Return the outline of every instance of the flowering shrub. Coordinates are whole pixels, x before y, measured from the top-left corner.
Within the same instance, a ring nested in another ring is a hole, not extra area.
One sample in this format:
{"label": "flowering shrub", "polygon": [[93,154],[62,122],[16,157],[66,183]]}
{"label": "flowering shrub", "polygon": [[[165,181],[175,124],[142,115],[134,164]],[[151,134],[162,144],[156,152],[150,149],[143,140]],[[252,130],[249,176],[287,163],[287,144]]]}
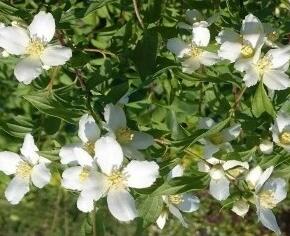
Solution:
{"label": "flowering shrub", "polygon": [[[225,1],[145,1],[141,3],[135,0],[54,1],[13,3],[0,2],[1,93],[0,142],[0,157],[1,185],[5,199],[5,209],[13,208],[9,205],[35,204],[43,196],[47,196],[47,202],[57,198],[51,225],[45,235],[105,235],[105,226],[116,219],[126,228],[128,224],[137,225],[136,236],[150,228],[159,233],[174,225],[185,227],[188,234],[195,221],[206,221],[211,213],[204,214],[205,204],[210,207],[215,205],[232,217],[240,217],[240,223],[250,217],[252,225],[259,221],[259,229],[249,229],[249,235],[263,235],[271,231],[280,236],[281,230],[274,214],[287,195],[290,166],[290,142],[289,63],[290,59],[289,30],[289,17],[290,3],[286,1],[239,1],[238,5]],[[207,235],[223,235],[200,226],[194,233],[204,235],[202,229],[207,231]],[[57,229],[55,225],[64,211],[64,229]],[[21,232],[8,227],[2,231],[7,235]],[[45,202],[38,211],[51,211]],[[68,222],[77,226],[68,230]],[[190,214],[198,218],[189,220]],[[121,231],[125,235],[134,233]]]}

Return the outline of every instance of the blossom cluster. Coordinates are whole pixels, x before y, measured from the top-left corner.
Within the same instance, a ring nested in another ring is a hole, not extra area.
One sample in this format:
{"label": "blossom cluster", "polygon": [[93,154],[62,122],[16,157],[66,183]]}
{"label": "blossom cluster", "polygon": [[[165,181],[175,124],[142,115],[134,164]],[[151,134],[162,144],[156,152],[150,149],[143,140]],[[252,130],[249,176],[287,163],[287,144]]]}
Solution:
{"label": "blossom cluster", "polygon": [[[158,161],[148,160],[145,150],[154,144],[154,138],[146,133],[133,130],[128,126],[123,104],[106,104],[103,113],[104,121],[99,123],[89,114],[85,114],[80,118],[78,131],[79,143],[64,145],[59,152],[60,162],[63,168],[61,184],[63,188],[78,193],[77,208],[83,212],[90,212],[96,209],[100,199],[106,198],[108,209],[115,218],[123,222],[131,221],[139,215],[135,200],[134,189],[143,189],[155,186],[157,178],[163,178],[168,181],[191,173],[183,163],[179,163],[165,176],[160,176]],[[290,81],[286,72],[289,66],[290,54],[290,46],[279,45],[277,32],[250,13],[244,19],[239,33],[231,29],[223,29],[215,39],[219,48],[216,53],[209,50],[210,38],[210,26],[216,21],[214,16],[206,20],[198,10],[187,10],[186,15],[187,23],[181,22],[177,26],[190,32],[191,38],[189,44],[178,38],[169,39],[166,46],[181,62],[183,72],[191,74],[205,66],[211,66],[219,62],[234,63],[234,69],[241,73],[246,87],[253,86],[261,81],[270,90],[283,90],[290,87]],[[261,166],[256,164],[251,156],[246,160],[230,159],[222,160],[220,153],[234,153],[232,143],[238,140],[242,131],[241,124],[237,121],[228,127],[199,139],[203,149],[196,164],[197,170],[208,177],[209,193],[215,200],[224,201],[231,196],[232,189],[239,188],[239,194],[232,206],[232,211],[241,217],[245,217],[251,205],[255,206],[258,218],[264,226],[278,234],[280,230],[272,210],[279,203],[287,197],[287,181],[275,175],[274,165],[263,170]],[[41,74],[43,69],[47,70],[51,67],[63,65],[72,57],[72,50],[64,45],[50,44],[55,34],[55,22],[52,14],[40,11],[28,27],[18,24],[0,26],[0,44],[2,56],[16,55],[21,58],[14,71],[17,80],[28,85]],[[33,186],[42,188],[51,182],[52,174],[50,168],[51,161],[41,156],[31,134],[26,134],[19,154],[7,151],[0,152],[0,169],[5,175],[14,175],[5,192],[5,196],[11,204],[18,204]],[[156,222],[159,228],[163,229],[170,212],[187,228],[187,223],[180,212],[190,213],[199,209],[200,199],[189,192],[162,196],[164,207]],[[263,140],[259,146],[260,152],[265,155],[272,154],[274,144],[290,152],[290,113],[280,110],[270,129],[273,141]],[[197,129],[207,131],[215,127],[215,121],[207,116],[198,121]],[[271,48],[264,53],[266,47]]]}

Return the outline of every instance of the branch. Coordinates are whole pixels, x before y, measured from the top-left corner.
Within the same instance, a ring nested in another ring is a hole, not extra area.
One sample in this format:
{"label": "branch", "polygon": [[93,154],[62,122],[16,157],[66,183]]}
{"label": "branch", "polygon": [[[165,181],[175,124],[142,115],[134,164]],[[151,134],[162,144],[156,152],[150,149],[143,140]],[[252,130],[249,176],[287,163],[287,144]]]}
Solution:
{"label": "branch", "polygon": [[131,0],[133,1],[134,9],[136,16],[142,28],[144,29],[144,24],[139,12],[137,2],[136,0]]}

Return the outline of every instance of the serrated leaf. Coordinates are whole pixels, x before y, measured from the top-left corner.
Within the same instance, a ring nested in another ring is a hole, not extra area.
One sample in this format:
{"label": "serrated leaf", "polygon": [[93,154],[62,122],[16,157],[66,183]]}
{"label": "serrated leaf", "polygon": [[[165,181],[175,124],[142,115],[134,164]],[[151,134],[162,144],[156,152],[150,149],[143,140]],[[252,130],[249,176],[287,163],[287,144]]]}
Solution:
{"label": "serrated leaf", "polygon": [[0,121],[0,129],[1,129],[10,135],[16,137],[20,138],[24,138],[24,137],[27,133],[31,133],[33,129],[33,125],[31,121],[25,117],[19,116],[14,117],[14,118],[6,120],[2,119]]}

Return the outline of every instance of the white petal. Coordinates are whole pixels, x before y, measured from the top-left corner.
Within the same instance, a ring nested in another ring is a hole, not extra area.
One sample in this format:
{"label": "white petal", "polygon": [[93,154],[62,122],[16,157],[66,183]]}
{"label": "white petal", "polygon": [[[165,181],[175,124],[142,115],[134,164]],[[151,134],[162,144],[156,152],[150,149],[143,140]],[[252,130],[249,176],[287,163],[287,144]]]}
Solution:
{"label": "white petal", "polygon": [[268,51],[266,55],[270,57],[271,61],[271,68],[274,69],[279,69],[289,62],[290,58],[290,46],[285,46],[287,47],[284,47],[276,49],[272,49]]}
{"label": "white petal", "polygon": [[263,172],[260,166],[256,166],[255,168],[251,169],[249,173],[247,174],[246,179],[246,180],[248,184],[251,189],[254,189]]}
{"label": "white petal", "polygon": [[228,160],[230,161],[226,161],[223,165],[223,169],[226,170],[232,169],[232,168],[240,166],[241,167],[246,168],[244,169],[249,169],[249,165],[248,162],[243,162],[235,160]]}
{"label": "white petal", "polygon": [[235,139],[240,135],[241,131],[241,124],[233,124],[231,127],[224,129],[221,133],[223,137],[226,142],[229,142]]}
{"label": "white petal", "polygon": [[110,174],[113,168],[119,169],[121,167],[123,160],[123,152],[121,147],[117,141],[114,138],[110,137],[101,137],[95,144],[95,156],[96,160],[102,171],[103,172],[107,174]]}
{"label": "white petal", "polygon": [[219,61],[219,58],[217,54],[215,53],[210,52],[206,51],[203,51],[200,57],[200,63],[204,65],[209,66],[213,65]]}
{"label": "white petal", "polygon": [[73,150],[79,164],[84,167],[87,166],[91,167],[93,162],[93,159],[86,151],[79,147],[75,147],[74,150]]}
{"label": "white petal", "polygon": [[186,13],[186,18],[185,16],[186,21],[187,21],[192,24],[195,22],[199,21],[203,19],[202,15],[198,10],[194,9],[191,10],[187,9],[185,15]]}
{"label": "white petal", "polygon": [[47,42],[51,41],[55,33],[55,21],[51,13],[45,13],[44,11],[40,11],[37,15],[34,16],[33,20],[29,26],[28,28],[31,37],[36,37]]}
{"label": "white petal", "polygon": [[197,128],[200,129],[209,129],[215,125],[215,124],[214,120],[208,117],[203,117],[205,118],[202,118],[199,120]]}
{"label": "white petal", "polygon": [[130,144],[138,150],[142,150],[147,148],[152,145],[153,145],[154,141],[154,139],[151,135],[141,132],[134,131],[133,133],[134,135],[132,140]]}
{"label": "white petal", "polygon": [[17,176],[15,176],[11,181],[5,191],[5,196],[8,201],[12,204],[14,205],[19,203],[27,192],[29,191],[29,183],[27,180]]}
{"label": "white petal", "polygon": [[240,72],[243,72],[247,71],[249,67],[251,67],[254,60],[253,58],[238,58],[235,63],[234,66],[235,69]]}
{"label": "white petal", "polygon": [[210,170],[210,166],[204,161],[200,161],[197,163],[198,169],[198,171],[208,173]]}
{"label": "white petal", "polygon": [[44,163],[42,163],[33,167],[31,174],[31,178],[32,182],[36,187],[41,188],[42,188],[50,182],[51,176],[50,170],[48,169]]}
{"label": "white petal", "polygon": [[79,197],[78,196],[77,204],[77,208],[81,211],[86,213],[91,212],[94,208],[94,200],[91,198],[87,196],[83,196],[81,193]]}
{"label": "white petal", "polygon": [[185,42],[178,38],[172,38],[168,40],[167,45],[167,49],[171,51],[173,53],[179,58],[183,58],[185,54],[189,53],[191,49],[188,44],[185,43]]}
{"label": "white petal", "polygon": [[82,143],[88,143],[86,142],[94,143],[99,138],[101,133],[100,129],[93,118],[93,117],[87,114],[84,114],[81,118],[79,122],[79,127],[78,134],[79,138],[84,142]]}
{"label": "white petal", "polygon": [[268,140],[264,140],[260,143],[259,147],[260,151],[265,154],[271,154],[273,151],[273,142],[272,142]]}
{"label": "white petal", "polygon": [[213,157],[213,153],[214,154],[219,151],[219,147],[208,142],[208,144],[207,142],[204,148],[204,152],[203,156],[206,160],[208,163],[213,164],[219,164],[219,160]]}
{"label": "white petal", "polygon": [[108,207],[111,213],[114,217],[120,221],[130,221],[136,218],[138,215],[133,197],[130,194],[130,193],[123,189],[111,189],[108,193],[107,199]]}
{"label": "white petal", "polygon": [[284,90],[290,87],[290,80],[288,75],[281,71],[277,70],[270,70],[266,72],[265,73],[263,77],[263,82],[269,89],[276,90]]}
{"label": "white petal", "polygon": [[76,166],[74,167],[66,168],[62,174],[62,186],[67,189],[76,190],[82,191],[83,184],[80,179],[80,175],[83,169],[81,166]]}
{"label": "white petal", "polygon": [[60,160],[62,164],[67,164],[78,161],[77,160],[77,156],[75,155],[74,148],[79,147],[79,148],[83,145],[79,144],[70,144],[63,146],[60,150],[59,155],[61,159],[62,160]]}
{"label": "white petal", "polygon": [[2,171],[7,175],[15,174],[17,167],[21,159],[19,155],[15,153],[6,151],[2,152],[0,152],[0,171]]}
{"label": "white petal", "polygon": [[106,122],[109,129],[110,130],[115,132],[119,129],[122,128],[126,128],[127,125],[126,118],[125,114],[123,110],[120,105],[107,104],[104,109],[104,118]]}
{"label": "white petal", "polygon": [[146,188],[151,186],[155,181],[159,174],[159,167],[155,162],[151,161],[135,161],[133,160],[124,168],[123,173],[125,173],[127,177],[127,183],[129,187],[136,188]]}
{"label": "white petal", "polygon": [[26,30],[23,29],[19,27],[10,26],[12,27],[5,27],[0,29],[0,47],[4,49],[10,54],[19,55],[25,54],[26,48],[29,42],[29,38],[27,34]]}
{"label": "white petal", "polygon": [[190,57],[190,58],[183,61],[182,61],[181,65],[182,63],[182,72],[190,74],[194,72],[195,71],[200,68],[201,64],[200,63],[199,57]]}
{"label": "white petal", "polygon": [[249,42],[253,48],[256,48],[259,43],[263,42],[264,37],[263,26],[259,19],[253,15],[252,14],[248,14],[243,21],[241,31],[242,36],[243,34],[243,39]]}
{"label": "white petal", "polygon": [[25,160],[26,160],[32,164],[36,164],[37,163],[39,159],[39,155],[38,155],[37,151],[39,151],[38,147],[35,145],[33,136],[30,134],[26,134],[23,144],[20,150],[22,155],[24,156]]}
{"label": "white petal", "polygon": [[143,153],[137,150],[137,149],[130,145],[122,145],[122,148],[124,155],[125,156],[130,159],[136,160],[140,160],[141,161],[145,159]]}
{"label": "white petal", "polygon": [[23,60],[19,62],[16,66],[14,70],[14,74],[15,76],[18,81],[24,83],[25,85],[29,84],[40,75],[42,71],[42,67],[41,62],[37,60],[23,59]]}
{"label": "white petal", "polygon": [[208,28],[206,27],[199,26],[197,27],[193,27],[192,32],[192,41],[195,45],[200,47],[204,47],[208,46],[210,38],[210,33]]}
{"label": "white petal", "polygon": [[226,42],[235,43],[239,42],[240,40],[240,35],[231,29],[226,29],[219,32],[219,33],[217,37],[216,36],[216,40],[218,44],[222,44]]}
{"label": "white petal", "polygon": [[55,46],[49,46],[46,48],[45,49],[40,57],[41,60],[45,66],[55,66],[64,65],[72,56],[72,51],[70,48],[57,45]]}
{"label": "white petal", "polygon": [[261,174],[261,175],[259,179],[256,184],[255,191],[258,192],[264,184],[269,178],[273,171],[274,167],[272,166],[268,168]]}
{"label": "white petal", "polygon": [[266,191],[268,190],[272,192],[274,192],[274,203],[277,204],[286,198],[287,194],[287,184],[285,180],[281,178],[272,178],[265,182],[265,183],[262,189]]}
{"label": "white petal", "polygon": [[262,208],[260,208],[257,212],[258,217],[262,224],[267,228],[273,231],[280,236],[281,232],[278,225],[276,221],[275,215],[273,213],[270,209]]}
{"label": "white petal", "polygon": [[181,165],[179,164],[177,165],[171,170],[169,174],[169,178],[173,178],[182,176],[184,172],[184,167]]}
{"label": "white petal", "polygon": [[276,121],[275,122],[278,128],[280,134],[282,132],[285,127],[290,125],[290,116],[286,113],[282,111],[279,111],[277,115]]}
{"label": "white petal", "polygon": [[166,221],[168,216],[167,212],[163,212],[163,214],[162,212],[156,221],[157,226],[161,229],[163,229],[166,223]]}
{"label": "white petal", "polygon": [[182,203],[178,204],[177,206],[181,211],[186,212],[192,212],[196,211],[199,207],[200,202],[199,198],[189,193],[186,193],[182,195]]}
{"label": "white petal", "polygon": [[192,25],[190,25],[186,23],[182,22],[179,22],[177,25],[178,28],[189,30],[191,31],[192,29]]}
{"label": "white petal", "polygon": [[171,204],[170,203],[168,207],[170,212],[177,218],[178,218],[178,219],[184,227],[188,227],[188,225],[184,220],[181,213],[180,212],[178,208],[177,208]]}
{"label": "white petal", "polygon": [[242,200],[239,200],[235,202],[231,210],[234,212],[238,215],[242,217],[244,217],[247,213],[249,210],[249,204],[246,202]]}
{"label": "white petal", "polygon": [[218,51],[218,56],[222,58],[222,59],[226,59],[230,61],[230,62],[234,62],[239,58],[241,51],[242,46],[239,42],[235,42],[227,41],[222,44],[221,45],[219,50]]}
{"label": "white petal", "polygon": [[209,190],[211,195],[216,199],[220,201],[227,199],[230,194],[229,189],[229,183],[228,179],[224,177],[225,178],[215,179],[217,180],[211,179],[210,184],[210,190]]}
{"label": "white petal", "polygon": [[249,87],[253,86],[254,85],[258,83],[256,82],[258,82],[260,78],[258,73],[252,65],[251,67],[250,67],[246,70],[246,74],[244,76],[243,81],[244,81],[246,86]]}

